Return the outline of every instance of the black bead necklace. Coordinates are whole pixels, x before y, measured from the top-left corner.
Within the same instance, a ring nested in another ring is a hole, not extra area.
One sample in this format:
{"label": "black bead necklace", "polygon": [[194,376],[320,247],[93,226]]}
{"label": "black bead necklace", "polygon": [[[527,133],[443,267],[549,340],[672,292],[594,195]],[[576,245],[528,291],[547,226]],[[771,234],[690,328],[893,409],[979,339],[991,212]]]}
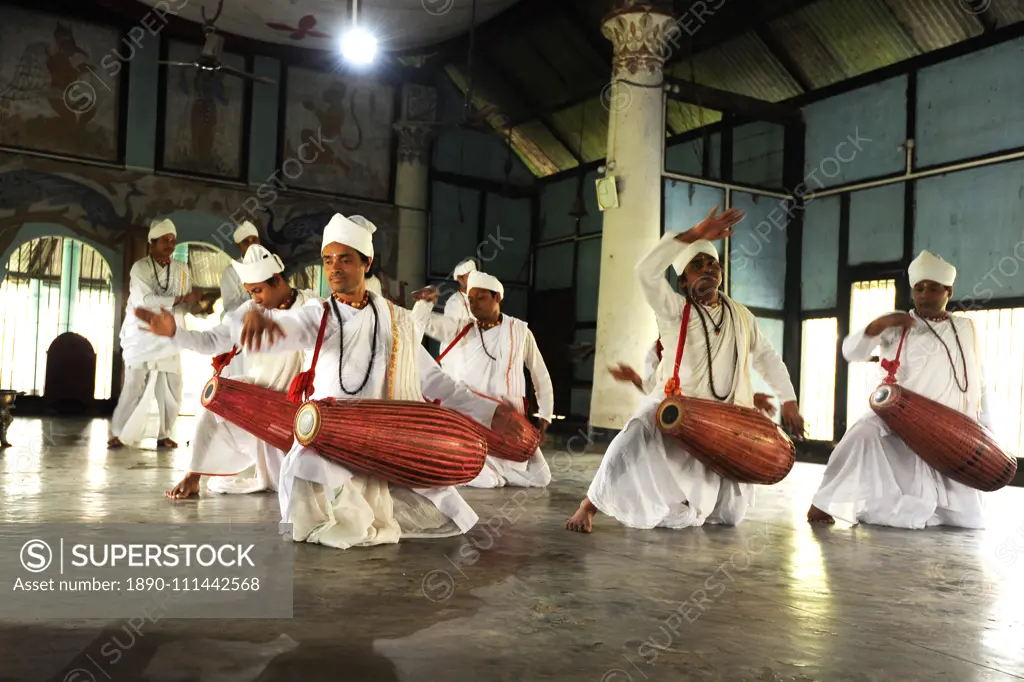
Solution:
{"label": "black bead necklace", "polygon": [[157,271],[155,258],[150,256],[152,272],[157,285],[160,289],[162,294],[166,294],[169,290],[171,271],[171,263],[169,260],[166,267],[166,275],[165,282],[161,283]]}
{"label": "black bead necklace", "polygon": [[937,332],[929,321],[921,316],[927,327],[943,346],[946,351],[957,387],[962,393],[966,393],[969,385],[967,371],[965,354],[954,322],[948,315],[946,319],[950,323],[962,362],[963,383],[962,387],[957,372],[956,364],[953,358],[950,348]]}
{"label": "black bead necklace", "polygon": [[359,387],[354,391],[350,391],[345,388],[343,380],[344,350],[344,322],[336,301],[332,296],[331,303],[333,311],[339,322],[339,335],[340,343],[338,371],[339,385],[342,391],[349,396],[353,396],[362,392],[369,380],[376,359],[379,324],[379,314],[376,306],[370,299],[370,306],[373,310],[374,318],[374,325],[372,337],[370,361],[363,380]]}
{"label": "black bead necklace", "polygon": [[[710,391],[715,398],[720,401],[725,401],[731,392],[727,391],[725,395],[719,395],[715,388],[713,373],[713,360],[711,352],[710,337],[708,326],[705,316],[710,320],[712,325],[715,329],[716,335],[719,334],[724,324],[727,312],[730,319],[734,323],[734,316],[731,308],[724,299],[721,299],[721,304],[723,308],[722,318],[718,325],[715,325],[714,321],[709,312],[704,312],[702,304],[691,300],[693,307],[697,310],[704,334],[708,366],[708,383]],[[738,366],[738,349],[734,343],[735,363]]]}

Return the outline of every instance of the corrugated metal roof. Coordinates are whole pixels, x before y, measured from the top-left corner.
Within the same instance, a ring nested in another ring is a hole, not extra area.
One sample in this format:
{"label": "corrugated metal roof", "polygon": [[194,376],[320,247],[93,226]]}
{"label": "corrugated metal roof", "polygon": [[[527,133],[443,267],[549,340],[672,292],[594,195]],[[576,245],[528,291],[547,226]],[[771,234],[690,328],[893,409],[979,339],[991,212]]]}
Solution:
{"label": "corrugated metal roof", "polygon": [[[986,23],[1004,26],[1024,20],[1024,0],[988,0],[986,15],[973,14],[965,0],[813,0],[795,11],[670,65],[666,71],[678,78],[776,103],[803,94],[799,81],[785,66],[793,66],[814,90],[980,35]],[[576,167],[575,154],[585,162],[604,158],[609,114],[598,97],[581,102],[581,95],[599,90],[610,78],[611,64],[605,64],[612,46],[600,33],[600,24],[609,0],[551,0],[560,3],[547,17],[518,31],[508,31],[476,47],[484,57],[475,69],[474,98],[475,105],[496,104],[503,114],[489,119],[496,127],[543,112],[544,116],[513,129],[513,148],[534,173],[541,176]],[[678,134],[721,120],[721,113],[670,100],[666,113],[667,134]],[[757,0],[763,12],[799,5],[791,0]],[[447,69],[454,82],[465,92],[464,66]],[[585,122],[581,141],[580,120],[585,109]]]}

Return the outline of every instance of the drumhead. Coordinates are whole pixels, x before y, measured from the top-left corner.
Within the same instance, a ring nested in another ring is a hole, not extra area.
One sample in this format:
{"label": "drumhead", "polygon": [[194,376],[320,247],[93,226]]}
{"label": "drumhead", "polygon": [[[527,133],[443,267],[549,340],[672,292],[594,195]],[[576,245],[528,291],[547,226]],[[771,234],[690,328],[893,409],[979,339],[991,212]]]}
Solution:
{"label": "drumhead", "polygon": [[870,401],[872,405],[877,405],[881,406],[886,404],[895,397],[896,392],[892,386],[886,385],[879,386],[871,396]]}
{"label": "drumhead", "polygon": [[681,416],[681,412],[680,408],[677,404],[669,402],[660,409],[658,416],[659,422],[665,427],[672,427],[678,422]]}
{"label": "drumhead", "polygon": [[216,393],[218,381],[217,377],[212,377],[206,384],[201,395],[201,404],[204,406],[208,405]]}
{"label": "drumhead", "polygon": [[299,408],[296,414],[294,422],[294,431],[296,437],[302,445],[308,445],[318,434],[321,423],[321,415],[315,403],[307,402]]}

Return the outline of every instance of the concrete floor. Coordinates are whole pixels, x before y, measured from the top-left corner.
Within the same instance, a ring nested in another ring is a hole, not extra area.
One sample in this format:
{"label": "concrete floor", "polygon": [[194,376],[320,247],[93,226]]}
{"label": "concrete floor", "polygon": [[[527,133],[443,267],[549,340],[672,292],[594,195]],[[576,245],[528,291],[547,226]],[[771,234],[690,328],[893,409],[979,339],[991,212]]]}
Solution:
{"label": "concrete floor", "polygon": [[[759,682],[1004,681],[1024,678],[1024,561],[1024,489],[1008,489],[989,495],[992,527],[984,532],[941,529],[911,532],[869,527],[809,527],[802,519],[823,468],[799,463],[784,483],[760,491],[756,507],[738,528],[636,531],[599,516],[592,536],[563,531],[563,520],[575,509],[599,461],[599,455],[556,458],[556,480],[548,490],[530,492],[518,514],[508,514],[515,490],[464,491],[482,522],[468,537],[343,551],[297,545],[292,620],[162,620],[129,641],[121,621],[0,621],[0,680],[87,682],[94,680],[238,682],[348,680],[430,682],[556,680],[599,682],[686,681]],[[277,499],[272,495],[202,497],[199,501],[170,502],[161,497],[187,464],[187,451],[106,450],[107,422],[17,419],[9,435],[15,446],[0,455],[0,522],[214,522],[230,519],[277,521]],[[114,665],[96,653],[115,638],[125,655]],[[186,443],[192,420],[184,418],[178,425],[179,443]]]}

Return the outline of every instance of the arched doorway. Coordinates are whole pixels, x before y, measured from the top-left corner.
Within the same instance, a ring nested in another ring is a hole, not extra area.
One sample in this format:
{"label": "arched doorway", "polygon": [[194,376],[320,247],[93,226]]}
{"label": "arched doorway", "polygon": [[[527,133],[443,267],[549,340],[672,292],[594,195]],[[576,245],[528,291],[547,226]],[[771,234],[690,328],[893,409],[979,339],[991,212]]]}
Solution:
{"label": "arched doorway", "polygon": [[98,251],[84,242],[64,237],[49,236],[30,240],[14,251],[7,264],[7,273],[0,289],[0,386],[32,395],[42,395],[45,383],[47,350],[54,339],[65,332],[75,332],[89,340],[97,356],[94,398],[104,400],[111,396],[113,351],[115,340],[115,302],[111,284],[112,274],[108,263]]}
{"label": "arched doorway", "polygon": [[[223,310],[223,304],[220,291],[221,280],[224,270],[229,267],[232,260],[224,251],[210,244],[199,242],[184,242],[178,244],[173,257],[188,266],[193,288],[203,291],[203,299],[185,316],[186,328],[204,331],[216,326],[220,323]],[[190,351],[182,351],[181,356],[183,392],[179,414],[189,416],[195,415],[200,405],[200,394],[204,385],[212,375],[211,357]]]}

